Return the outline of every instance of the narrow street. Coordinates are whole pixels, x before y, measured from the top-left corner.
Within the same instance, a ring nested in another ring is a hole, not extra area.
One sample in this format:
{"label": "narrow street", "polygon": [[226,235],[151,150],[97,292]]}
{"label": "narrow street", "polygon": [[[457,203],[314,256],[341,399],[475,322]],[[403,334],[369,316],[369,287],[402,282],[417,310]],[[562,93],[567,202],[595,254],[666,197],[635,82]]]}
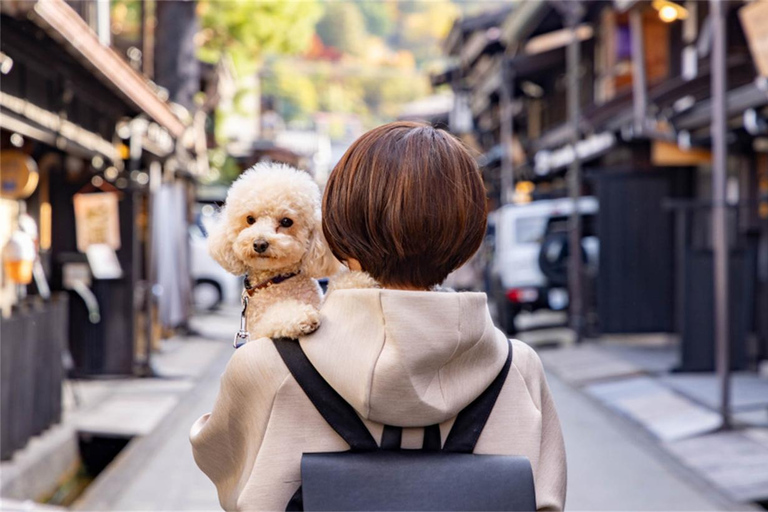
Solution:
{"label": "narrow street", "polygon": [[[568,456],[569,481],[567,506],[568,510],[725,510],[728,506],[671,462],[640,430],[610,413],[550,374],[550,386],[557,404],[564,432]],[[198,416],[210,410],[217,394],[219,378],[231,354],[228,350],[223,350],[210,364],[195,387],[153,433],[129,446],[91,487],[75,507],[81,510],[217,510],[218,503],[214,486],[195,466],[187,436],[190,426]],[[210,343],[228,344],[228,340],[214,341]]]}

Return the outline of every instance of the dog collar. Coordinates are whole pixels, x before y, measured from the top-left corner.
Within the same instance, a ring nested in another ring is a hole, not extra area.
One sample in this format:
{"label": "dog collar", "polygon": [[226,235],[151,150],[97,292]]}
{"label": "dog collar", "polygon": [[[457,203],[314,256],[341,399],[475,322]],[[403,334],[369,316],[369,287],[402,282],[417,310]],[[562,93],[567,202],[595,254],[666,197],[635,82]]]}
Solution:
{"label": "dog collar", "polygon": [[244,287],[246,291],[250,292],[266,288],[272,285],[279,284],[297,275],[301,272],[299,271],[291,273],[279,275],[266,280],[256,285],[251,285],[248,275],[244,278]]}

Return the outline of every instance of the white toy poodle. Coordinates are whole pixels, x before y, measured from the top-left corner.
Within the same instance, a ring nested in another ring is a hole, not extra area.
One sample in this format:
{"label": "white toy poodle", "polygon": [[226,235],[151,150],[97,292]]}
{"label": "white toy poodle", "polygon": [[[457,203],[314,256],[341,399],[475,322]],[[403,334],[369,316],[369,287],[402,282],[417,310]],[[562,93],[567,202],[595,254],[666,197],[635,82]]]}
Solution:
{"label": "white toy poodle", "polygon": [[328,276],[339,270],[340,264],[333,256],[324,239],[320,219],[320,189],[310,175],[286,165],[260,163],[243,173],[230,188],[217,226],[212,230],[209,240],[209,253],[226,270],[236,275],[245,275],[245,289],[248,297],[247,316],[248,330],[252,339],[286,337],[294,338],[315,331],[319,325],[319,308],[322,298],[322,292],[315,278]]}

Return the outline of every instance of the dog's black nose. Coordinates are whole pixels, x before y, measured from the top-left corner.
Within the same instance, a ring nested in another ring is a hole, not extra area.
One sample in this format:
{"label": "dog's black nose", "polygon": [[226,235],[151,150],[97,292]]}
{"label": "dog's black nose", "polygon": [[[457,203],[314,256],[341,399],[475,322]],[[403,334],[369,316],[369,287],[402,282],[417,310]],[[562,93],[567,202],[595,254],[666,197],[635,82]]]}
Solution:
{"label": "dog's black nose", "polygon": [[263,240],[258,240],[253,243],[254,249],[257,253],[261,253],[265,252],[268,248],[269,247],[269,243],[267,241]]}

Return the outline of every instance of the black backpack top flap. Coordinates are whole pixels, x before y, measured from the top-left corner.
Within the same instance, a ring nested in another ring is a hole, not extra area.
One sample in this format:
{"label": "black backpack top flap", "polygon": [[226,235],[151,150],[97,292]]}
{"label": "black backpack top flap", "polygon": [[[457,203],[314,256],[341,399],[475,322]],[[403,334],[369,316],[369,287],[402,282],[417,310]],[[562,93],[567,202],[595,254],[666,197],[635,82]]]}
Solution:
{"label": "black backpack top flap", "polygon": [[524,457],[400,450],[396,451],[320,453],[303,455],[301,468],[304,510],[331,511],[367,511],[444,510],[531,511],[536,509],[534,483],[530,462]]}
{"label": "black backpack top flap", "polygon": [[312,365],[296,340],[280,339],[273,341],[283,360],[302,389],[326,421],[351,446],[348,452],[303,454],[301,466],[302,485],[288,503],[288,510],[496,510],[527,511],[536,509],[534,484],[530,462],[526,457],[493,455],[473,455],[473,450],[505,382],[512,363],[512,346],[510,342],[506,362],[497,376],[485,391],[459,413],[441,449],[439,425],[425,427],[424,450],[398,450],[401,435],[398,427],[385,426],[382,444],[382,450],[355,411],[323,378]]}

